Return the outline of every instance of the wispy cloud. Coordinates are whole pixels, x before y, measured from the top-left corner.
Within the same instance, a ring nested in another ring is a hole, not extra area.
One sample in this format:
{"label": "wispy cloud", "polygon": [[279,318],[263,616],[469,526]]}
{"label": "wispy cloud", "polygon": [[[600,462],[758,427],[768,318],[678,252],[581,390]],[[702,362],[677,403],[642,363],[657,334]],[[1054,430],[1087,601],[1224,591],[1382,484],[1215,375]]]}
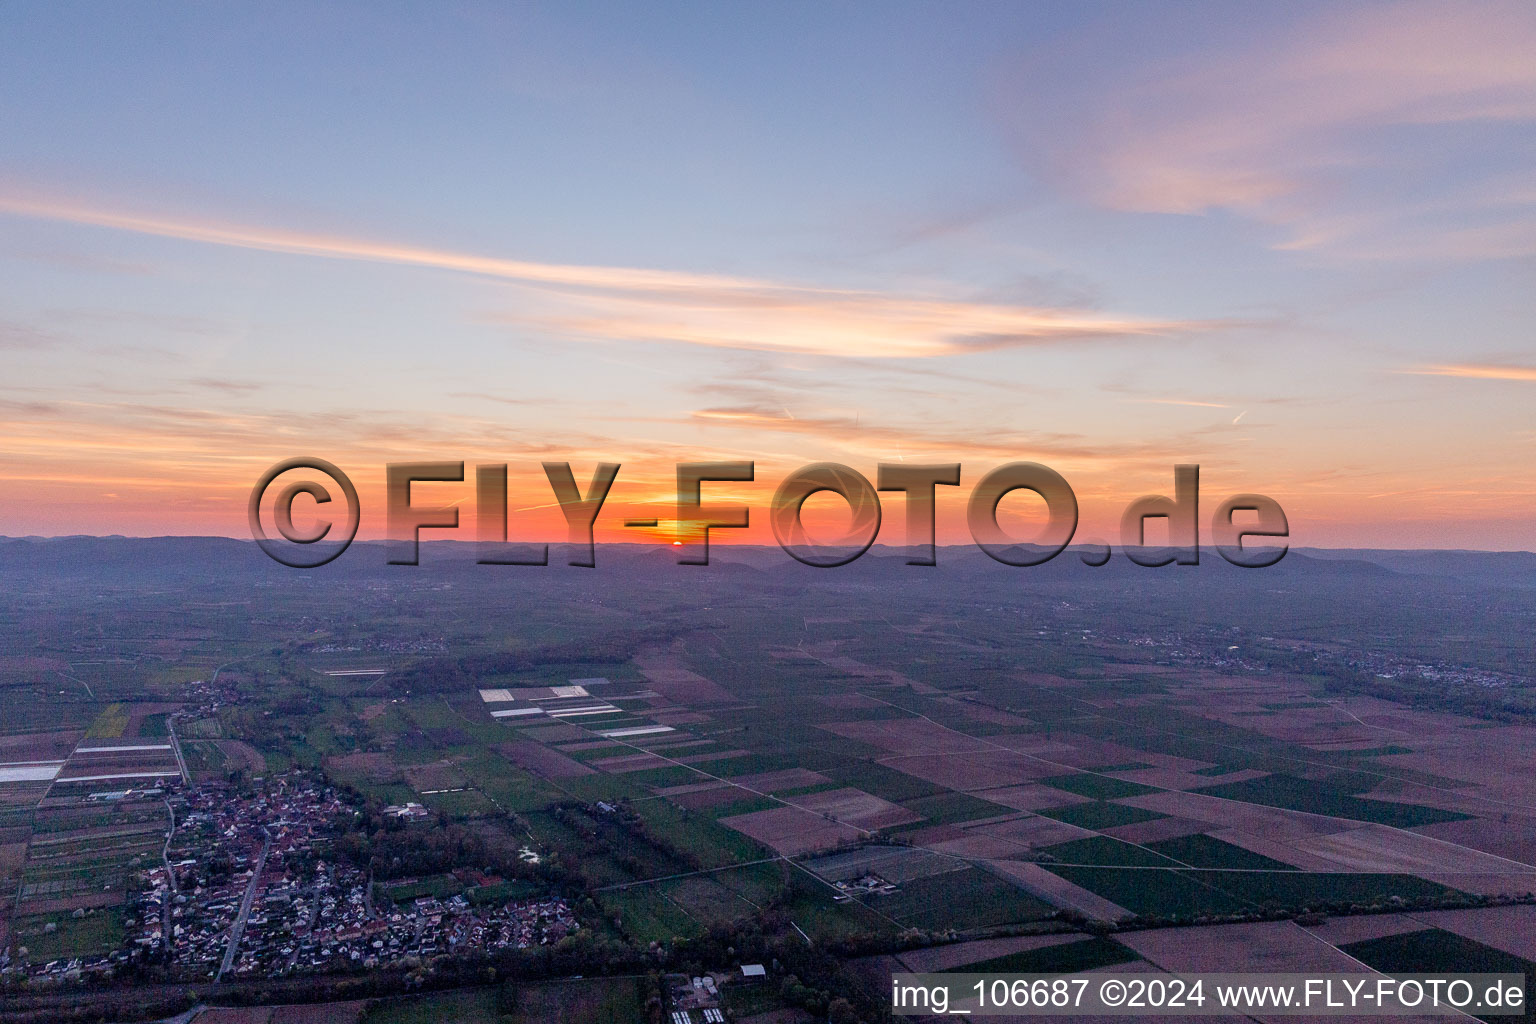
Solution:
{"label": "wispy cloud", "polygon": [[875,293],[797,292],[779,289],[694,294],[609,295],[600,304],[583,298],[587,310],[552,316],[506,313],[491,319],[593,338],[656,342],[830,356],[916,358],[966,354],[1014,347],[1182,334],[1237,324],[1225,321],[1163,321],[1053,309],[1010,306],[939,299],[905,298]]}
{"label": "wispy cloud", "polygon": [[187,379],[184,383],[195,388],[216,391],[231,395],[248,394],[261,389],[265,386],[254,382],[204,376],[200,377]]}
{"label": "wispy cloud", "polygon": [[868,422],[858,415],[793,415],[786,409],[752,405],[737,405],[694,410],[688,418],[698,425],[734,428],[754,433],[773,432],[805,436],[837,449],[879,458],[932,457],[947,461],[966,458],[1051,459],[1066,465],[1077,464],[1124,465],[1134,463],[1160,464],[1166,462],[1170,448],[1167,439],[1101,443],[1079,434],[1032,432],[1027,435],[997,430],[948,430],[941,428],[912,429]]}
{"label": "wispy cloud", "polygon": [[443,269],[531,283],[541,283],[574,287],[656,290],[752,287],[756,282],[722,276],[630,268],[549,264],[475,255],[430,248],[384,243],[293,230],[133,213],[73,202],[42,200],[13,195],[0,197],[0,213],[106,228],[187,241],[288,254]]}
{"label": "wispy cloud", "polygon": [[1125,400],[1132,403],[1151,404],[1158,404],[1190,407],[1224,409],[1229,408],[1228,404],[1194,400],[1167,398],[1134,398]]}
{"label": "wispy cloud", "polygon": [[204,317],[126,309],[82,308],[52,309],[46,314],[49,320],[78,327],[120,326],[139,329],[158,334],[181,334],[210,337],[229,333],[229,328],[225,325]]}
{"label": "wispy cloud", "polygon": [[55,332],[39,329],[23,323],[0,320],[0,351],[11,351],[51,349],[65,343],[67,339]]}
{"label": "wispy cloud", "polygon": [[1509,381],[1536,382],[1536,367],[1523,366],[1465,364],[1449,364],[1409,368],[1395,371],[1404,374]]}
{"label": "wispy cloud", "polygon": [[1079,310],[818,287],[759,279],[642,268],[541,263],[288,230],[124,212],[76,203],[0,195],[0,212],[200,243],[312,257],[418,267],[491,277],[539,291],[547,301],[542,312],[491,313],[486,320],[528,325],[567,336],[840,356],[902,358],[952,355],[1013,346],[1178,334],[1229,324],[1213,321],[1177,321]]}
{"label": "wispy cloud", "polygon": [[1536,119],[1536,6],[1522,0],[1447,3],[1422,0],[1309,11],[1296,17],[1270,12],[1290,24],[1268,25],[1247,40],[1235,37],[1219,56],[1181,59],[1186,69],[1168,75],[1169,61],[1148,75],[1146,66],[1104,76],[1104,87],[1016,125],[1038,154],[1041,122],[1050,118],[1059,141],[1051,162],[1062,183],[1102,205],[1129,211],[1189,214],[1230,210],[1284,229],[1277,248],[1323,250],[1334,256],[1496,258],[1536,253],[1536,178],[1529,166],[1528,128]]}
{"label": "wispy cloud", "polygon": [[553,405],[555,400],[550,398],[528,397],[521,396],[511,397],[483,392],[453,392],[448,395],[449,398],[488,402],[518,408]]}

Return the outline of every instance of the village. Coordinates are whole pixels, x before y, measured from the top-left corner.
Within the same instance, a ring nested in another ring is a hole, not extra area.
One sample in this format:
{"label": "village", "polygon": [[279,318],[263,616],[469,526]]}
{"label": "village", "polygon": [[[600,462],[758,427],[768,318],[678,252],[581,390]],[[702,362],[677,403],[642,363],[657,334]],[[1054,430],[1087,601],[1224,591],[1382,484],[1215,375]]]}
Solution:
{"label": "village", "polygon": [[140,873],[141,886],[127,909],[122,947],[104,956],[33,961],[23,957],[0,962],[0,972],[60,980],[107,973],[131,962],[189,980],[271,977],[354,968],[381,968],[410,959],[471,951],[492,952],[551,944],[580,928],[567,902],[555,897],[474,904],[462,894],[443,899],[428,896],[397,904],[386,898],[364,870],[336,861],[329,850],[336,835],[361,815],[316,775],[294,772],[259,781],[242,794],[221,783],[171,789],[164,800],[175,822],[158,860]]}
{"label": "village", "polygon": [[174,974],[215,978],[268,977],[357,966],[371,969],[403,960],[471,950],[491,952],[556,942],[580,927],[567,904],[561,899],[526,900],[475,907],[461,895],[442,901],[428,896],[398,907],[375,895],[375,885],[364,870],[328,859],[330,839],[360,814],[316,777],[296,772],[269,780],[254,796],[232,794],[219,787],[201,787],[187,792],[163,863],[145,872],[146,887],[129,918],[128,942],[143,961],[163,963]]}

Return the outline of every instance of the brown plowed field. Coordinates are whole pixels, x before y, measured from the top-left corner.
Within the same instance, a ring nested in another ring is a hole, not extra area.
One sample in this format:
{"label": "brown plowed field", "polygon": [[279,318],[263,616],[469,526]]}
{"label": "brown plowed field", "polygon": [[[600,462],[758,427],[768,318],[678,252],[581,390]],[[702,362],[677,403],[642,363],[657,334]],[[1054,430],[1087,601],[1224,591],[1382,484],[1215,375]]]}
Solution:
{"label": "brown plowed field", "polygon": [[854,788],[845,788],[795,797],[793,804],[819,814],[827,814],[840,821],[865,829],[876,830],[920,820],[921,816],[896,804]]}
{"label": "brown plowed field", "polygon": [[831,847],[859,838],[863,834],[851,826],[823,818],[816,814],[793,807],[780,807],[751,813],[722,818],[719,822],[769,846],[782,855],[791,856]]}
{"label": "brown plowed field", "polygon": [[566,778],[594,774],[594,770],[586,765],[553,749],[531,740],[519,740],[497,745],[496,750],[513,763],[538,775],[548,778]]}

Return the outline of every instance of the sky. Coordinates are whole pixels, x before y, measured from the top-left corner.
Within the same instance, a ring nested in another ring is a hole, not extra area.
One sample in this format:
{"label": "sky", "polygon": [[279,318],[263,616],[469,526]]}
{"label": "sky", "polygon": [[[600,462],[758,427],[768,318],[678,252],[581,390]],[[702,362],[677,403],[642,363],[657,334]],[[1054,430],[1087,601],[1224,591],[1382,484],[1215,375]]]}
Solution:
{"label": "sky", "polygon": [[[598,462],[621,463],[598,538],[667,541],[677,462],[753,460],[755,482],[706,485],[707,501],[752,507],[752,527],[714,539],[771,542],[765,510],[778,482],[805,463],[842,462],[874,480],[878,462],[962,464],[961,485],[939,490],[940,541],[965,541],[965,500],[986,471],[1010,461],[1042,462],[1069,480],[1081,508],[1080,540],[1118,540],[1120,511],[1139,494],[1172,493],[1174,464],[1200,464],[1202,516],[1231,493],[1262,492],[1284,507],[1297,546],[1536,549],[1536,4],[1398,3],[984,4],[3,4],[0,18],[0,535],[248,535],[246,497],[266,467],[295,455],[324,457],[357,481],[365,537],[384,533],[383,468],[392,461],[465,461],[469,480],[417,485],[418,501],[456,505],[473,537],[473,465],[508,463],[512,538],[563,539],[543,461],[569,461],[583,486]],[[1000,517],[1023,540],[1041,523],[1038,500],[1016,491]],[[880,542],[904,540],[900,495],[888,495]],[[812,520],[836,534],[841,506],[827,494],[811,499]],[[662,520],[651,533],[621,527],[628,516]]]}

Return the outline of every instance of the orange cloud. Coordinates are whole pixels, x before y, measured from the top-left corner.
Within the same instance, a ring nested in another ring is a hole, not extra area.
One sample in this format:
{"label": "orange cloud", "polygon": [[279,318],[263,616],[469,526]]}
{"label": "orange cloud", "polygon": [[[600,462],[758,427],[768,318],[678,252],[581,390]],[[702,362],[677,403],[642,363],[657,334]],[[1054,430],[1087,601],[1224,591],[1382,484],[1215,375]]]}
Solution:
{"label": "orange cloud", "polygon": [[823,416],[793,416],[785,412],[750,406],[699,409],[691,413],[692,421],[759,432],[767,431],[807,436],[837,449],[883,460],[926,457],[947,461],[968,459],[1007,460],[1031,459],[1057,461],[1067,466],[1094,464],[1102,467],[1132,465],[1161,466],[1167,462],[1171,443],[1167,438],[1155,442],[1097,443],[1077,435],[1036,432],[1025,434],[992,430],[966,432],[918,431],[861,422],[855,417]]}
{"label": "orange cloud", "polygon": [[1401,370],[1396,372],[1407,374],[1508,381],[1536,382],[1536,367],[1465,364],[1451,364]]}
{"label": "orange cloud", "polygon": [[489,319],[531,325],[570,336],[839,356],[910,358],[940,356],[1027,344],[1170,334],[1226,325],[1220,322],[1172,321],[1140,317],[928,297],[911,298],[870,291],[825,288],[755,279],[653,269],[537,263],[280,229],[187,220],[114,211],[73,203],[0,195],[0,212],[208,244],[295,255],[436,269],[497,278],[540,292],[549,308],[544,311],[497,315]]}
{"label": "orange cloud", "polygon": [[1190,407],[1224,409],[1230,408],[1228,404],[1194,400],[1162,398],[1137,398],[1125,400],[1130,402],[1144,404],[1159,404]]}

